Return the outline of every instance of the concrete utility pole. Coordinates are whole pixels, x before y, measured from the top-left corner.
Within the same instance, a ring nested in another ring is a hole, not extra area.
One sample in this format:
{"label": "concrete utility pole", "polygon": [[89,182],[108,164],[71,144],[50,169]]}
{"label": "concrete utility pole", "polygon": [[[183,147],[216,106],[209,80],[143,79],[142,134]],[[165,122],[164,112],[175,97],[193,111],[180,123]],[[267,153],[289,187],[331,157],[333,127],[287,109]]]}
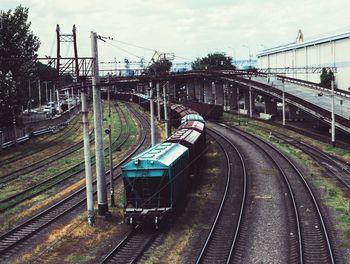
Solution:
{"label": "concrete utility pole", "polygon": [[17,134],[17,133],[16,118],[14,113],[14,109],[12,109],[13,118],[13,122],[14,136],[14,140],[17,145],[17,137],[18,139]]}
{"label": "concrete utility pole", "polygon": [[223,86],[223,110],[226,111],[227,111],[227,83],[224,83]]}
{"label": "concrete utility pole", "polygon": [[167,83],[163,85],[163,95],[164,105],[163,103],[164,111],[165,128],[165,129],[166,138],[168,138],[170,134],[169,133],[169,122],[168,117],[167,100],[167,87],[169,83],[170,82],[165,82]]}
{"label": "concrete utility pole", "polygon": [[186,101],[189,101],[189,85],[187,82],[185,88],[186,86]]}
{"label": "concrete utility pole", "polygon": [[[28,95],[30,101],[31,99],[31,83],[29,79],[28,81]],[[29,113],[29,108],[28,111]]]}
{"label": "concrete utility pole", "polygon": [[331,81],[331,136],[332,146],[335,147],[335,121],[334,104],[334,76]]}
{"label": "concrete utility pole", "polygon": [[104,216],[108,213],[107,188],[105,174],[105,167],[103,142],[102,123],[102,119],[101,94],[100,87],[97,85],[99,81],[98,57],[97,36],[97,32],[91,32],[92,50],[92,56],[95,60],[94,65],[94,75],[92,79],[93,99],[94,120],[95,134],[95,145],[96,167],[97,191],[98,205],[98,209],[99,215]]}
{"label": "concrete utility pole", "polygon": [[45,81],[45,90],[46,92],[45,97],[46,95],[45,100],[47,104],[48,101],[48,88],[47,81]]}
{"label": "concrete utility pole", "polygon": [[56,89],[57,98],[58,112],[59,114],[61,112],[60,101],[59,95],[59,91],[60,90]]}
{"label": "concrete utility pole", "polygon": [[111,206],[114,207],[116,206],[115,202],[114,187],[113,170],[113,165],[112,148],[112,131],[111,126],[109,123],[109,128],[104,131],[108,134],[109,144],[109,155],[110,173],[110,192]]}
{"label": "concrete utility pole", "polygon": [[161,118],[160,99],[161,101],[160,92],[160,86],[159,82],[156,82],[156,86],[157,98],[157,110],[158,120],[162,119]]}
{"label": "concrete utility pole", "polygon": [[151,143],[153,147],[156,143],[155,134],[154,115],[154,109],[153,96],[153,92],[152,85],[150,82],[150,88],[149,92],[150,96],[150,111],[151,127]]}
{"label": "concrete utility pole", "polygon": [[67,89],[68,95],[67,99],[68,109],[69,114],[71,111],[70,101],[72,100],[70,100],[71,96],[70,98],[70,93],[69,89]]}
{"label": "concrete utility pole", "polygon": [[41,110],[41,83],[39,79],[38,82],[38,95],[39,99],[38,97],[39,101],[39,110]]}
{"label": "concrete utility pole", "polygon": [[83,122],[82,123],[83,127],[84,145],[85,172],[86,186],[87,203],[88,217],[88,222],[90,226],[93,226],[95,222],[95,216],[94,207],[93,192],[92,177],[91,162],[90,145],[89,132],[88,111],[86,99],[86,85],[84,81],[82,84],[81,96],[82,118]]}
{"label": "concrete utility pole", "polygon": [[282,79],[282,87],[283,91],[282,96],[282,108],[283,122],[283,126],[285,126],[285,81],[286,80]]}
{"label": "concrete utility pole", "polygon": [[239,102],[240,98],[239,87],[235,88],[237,89],[237,108],[238,120],[238,124],[240,127],[240,107]]}
{"label": "concrete utility pole", "polygon": [[4,141],[3,136],[3,131],[0,131],[0,143],[1,149],[3,146]]}
{"label": "concrete utility pole", "polygon": [[[111,109],[110,94],[110,87],[108,84],[107,91],[108,109],[108,116],[111,117]],[[109,85],[110,80],[108,75],[108,81],[107,81]]]}
{"label": "concrete utility pole", "polygon": [[252,104],[252,95],[251,80],[251,75],[249,78],[249,98],[250,104],[249,106],[250,118],[252,118],[252,107],[253,109]]}

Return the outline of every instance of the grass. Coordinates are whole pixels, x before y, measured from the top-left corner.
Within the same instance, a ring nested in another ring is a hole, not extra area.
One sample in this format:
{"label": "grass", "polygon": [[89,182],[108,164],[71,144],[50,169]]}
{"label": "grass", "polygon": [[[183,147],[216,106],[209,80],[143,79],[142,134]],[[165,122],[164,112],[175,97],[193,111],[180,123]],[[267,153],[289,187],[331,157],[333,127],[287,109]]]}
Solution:
{"label": "grass", "polygon": [[93,260],[93,257],[85,255],[74,255],[73,254],[69,255],[66,259],[69,263],[83,263],[91,260],[92,258]]}
{"label": "grass", "polygon": [[[88,227],[86,223],[86,212],[77,216],[67,224],[64,224],[48,234],[45,240],[37,245],[33,251],[21,257],[18,261],[22,263],[39,258],[42,263],[59,263],[63,261],[71,263],[95,262],[100,261],[94,258],[96,250],[107,250],[102,245],[108,238],[128,228],[124,225],[118,225],[123,218],[123,186],[121,184],[115,187],[117,207],[109,209],[112,213],[113,221],[101,221],[97,219],[97,226],[93,228]],[[46,196],[39,195],[35,198],[37,206],[34,206],[28,210],[23,210],[23,214],[19,214],[17,220],[33,213],[41,208],[45,205],[58,199],[85,183],[83,178],[62,191]],[[129,149],[136,142],[139,129],[135,122],[134,118],[128,118],[128,122],[130,129],[130,136],[126,143],[121,149],[121,151],[113,153],[114,162],[117,162],[123,158],[123,153]],[[77,247],[79,247],[79,253],[75,252]],[[64,163],[70,163],[70,160],[65,160]],[[26,201],[23,206],[28,206]],[[120,122],[118,130],[122,126]],[[12,220],[15,218],[12,215]]]}
{"label": "grass", "polygon": [[350,151],[338,148],[335,148],[331,146],[326,146],[325,148],[324,146],[324,151],[328,153],[335,154],[337,156],[339,156],[346,160],[350,160]]}
{"label": "grass", "polygon": [[[85,183],[83,178],[57,194],[52,190],[52,195],[39,195],[32,200],[24,203],[23,206],[17,206],[15,209],[23,212],[17,216],[12,216],[8,221],[8,228],[11,222],[14,222],[23,217],[30,215],[47,204],[59,199],[70,192]],[[69,251],[66,253],[63,249],[67,243],[73,243],[77,239],[72,237],[66,229],[62,227],[62,229],[58,232],[53,232],[50,241],[55,241],[58,239],[64,242],[55,244],[55,249],[57,246],[58,250],[57,256],[58,255],[70,256],[70,258],[65,258],[66,261],[74,263],[84,262],[85,260],[89,261],[85,257],[90,255],[80,252],[79,255],[74,252],[69,253]],[[127,119],[131,130],[131,135],[125,145],[120,152],[114,154],[114,161],[121,160],[123,155],[122,153],[135,143],[136,135],[138,131],[138,127],[133,119]],[[110,208],[113,213],[119,218],[118,223],[122,218],[122,199],[120,199],[123,193],[122,185],[116,186],[116,198],[118,206],[117,208]],[[79,231],[80,227],[74,232],[75,236],[80,237],[78,240],[83,240],[89,233]],[[30,204],[35,200],[37,205],[27,210],[23,209]],[[63,164],[71,164],[71,159],[69,158],[63,159]],[[112,234],[114,229],[109,228],[105,228],[105,232]],[[118,126],[115,131],[121,127],[121,122],[114,122],[115,126]],[[83,215],[84,223],[85,221],[85,213],[78,217],[77,219],[82,219],[81,216]],[[45,249],[44,245],[41,244],[39,252]],[[52,263],[49,256],[46,262],[45,260],[44,263]],[[84,244],[79,241],[75,247],[80,246]],[[97,231],[98,239],[101,243],[101,238]],[[52,254],[52,258],[55,258],[55,254]],[[106,163],[109,161],[106,158]],[[76,232],[80,233],[78,236]],[[62,249],[62,253],[59,252]],[[97,247],[98,243],[95,246]]]}
{"label": "grass", "polygon": [[[51,163],[49,168],[41,170],[41,174],[36,171],[22,176],[16,181],[4,188],[0,195],[1,199],[3,199],[33,185],[38,183],[53,176],[63,172],[69,169],[69,173],[73,173],[84,170],[84,164],[81,164],[84,160],[83,149],[79,149],[81,150],[76,151],[71,154],[52,163]],[[114,109],[111,116],[111,120],[113,120],[112,125],[116,127],[116,131],[120,130],[121,124],[119,118],[116,118],[116,110]],[[113,133],[113,140],[116,139],[118,133]],[[68,174],[66,173],[59,178],[65,178]],[[106,160],[107,165],[108,160]],[[76,166],[78,164],[81,165]],[[55,180],[58,181],[59,179]],[[107,109],[104,110],[107,111]]]}
{"label": "grass", "polygon": [[[201,182],[197,183],[198,187],[197,189],[187,195],[188,199],[188,202],[183,211],[172,225],[161,245],[154,249],[151,249],[146,252],[147,259],[143,263],[149,264],[154,263],[183,263],[183,254],[187,247],[191,239],[195,234],[199,234],[204,231],[207,231],[211,228],[208,224],[201,222],[202,214],[205,214],[204,208],[207,202],[212,199],[213,189],[217,181],[220,177],[221,171],[215,168],[220,165],[221,157],[223,155],[218,155],[219,150],[215,144],[211,144],[209,149],[205,154],[204,160],[210,160],[210,168],[202,169],[200,173]],[[188,217],[190,213],[191,217]]]}
{"label": "grass", "polygon": [[[289,145],[281,143],[274,137],[268,138],[266,131],[265,133],[259,128],[253,126],[251,127],[243,127],[243,129],[260,137],[265,140],[269,140],[286,154],[294,157],[307,167],[309,171],[309,175],[312,182],[323,196],[325,205],[335,211],[336,227],[342,237],[342,242],[341,246],[348,249],[350,246],[350,217],[349,212],[347,212],[349,200],[348,195],[337,186],[337,180],[329,178],[323,176],[324,173],[320,166],[309,156],[305,154],[300,150]],[[277,127],[256,121],[251,121],[257,124],[279,132],[298,139],[314,146],[326,152],[344,160],[350,160],[350,151],[344,150],[345,149],[334,148],[331,146],[317,141],[282,128]],[[233,118],[231,114],[224,115],[224,119],[232,122]]]}
{"label": "grass", "polygon": [[86,222],[86,214],[83,213],[78,215],[67,223],[61,225],[45,235],[42,242],[36,245],[32,252],[26,254],[17,259],[17,263],[28,263],[40,259],[40,263],[62,263],[62,259],[66,263],[78,263],[91,262],[96,263],[102,261],[95,258],[101,254],[96,253],[100,250],[106,251],[106,247],[102,246],[109,237],[119,233],[123,234],[127,229],[122,225],[115,225],[117,219],[114,218],[109,221],[104,221],[102,218],[96,217],[96,225],[93,227],[88,226]]}
{"label": "grass", "polygon": [[[256,120],[251,120],[248,118],[241,116],[241,124],[243,124],[240,128],[244,130],[247,129],[252,129],[256,131],[262,130],[254,125],[268,129],[272,132],[274,131],[285,134],[288,136],[293,138],[311,145],[327,153],[335,156],[343,160],[350,162],[350,151],[338,148],[335,148],[328,144],[312,139],[308,137],[289,130],[284,128]],[[232,125],[237,125],[238,121],[237,116],[230,113],[224,113],[223,117],[223,121],[227,122]],[[244,126],[245,123],[248,127]],[[253,126],[248,126],[251,124]]]}

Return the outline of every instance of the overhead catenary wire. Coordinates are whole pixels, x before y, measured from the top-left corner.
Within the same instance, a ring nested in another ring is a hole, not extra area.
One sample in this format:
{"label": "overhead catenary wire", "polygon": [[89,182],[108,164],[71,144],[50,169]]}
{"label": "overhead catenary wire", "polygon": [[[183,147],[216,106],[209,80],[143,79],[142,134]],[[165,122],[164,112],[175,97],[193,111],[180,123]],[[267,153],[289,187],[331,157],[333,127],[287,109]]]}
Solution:
{"label": "overhead catenary wire", "polygon": [[[114,39],[109,39],[112,41],[120,43],[126,45],[142,49],[154,52],[164,53],[166,53],[155,49],[154,49],[137,45],[123,41],[119,40],[117,40],[113,38]],[[188,58],[176,55],[173,55],[177,58],[184,59],[184,60],[193,61],[193,59]]]}
{"label": "overhead catenary wire", "polygon": [[140,59],[143,59],[143,57],[137,55],[121,47],[107,41],[102,42],[105,43],[109,45],[119,49],[130,55],[131,55]]}

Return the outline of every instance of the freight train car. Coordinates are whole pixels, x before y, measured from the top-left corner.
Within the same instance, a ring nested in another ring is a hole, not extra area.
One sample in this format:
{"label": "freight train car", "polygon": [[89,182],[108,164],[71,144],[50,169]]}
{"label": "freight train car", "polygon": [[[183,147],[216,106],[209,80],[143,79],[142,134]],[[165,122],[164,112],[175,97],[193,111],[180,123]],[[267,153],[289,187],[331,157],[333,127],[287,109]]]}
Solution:
{"label": "freight train car", "polygon": [[223,113],[223,106],[219,105],[210,104],[195,102],[185,102],[184,105],[185,106],[197,112],[206,119],[217,120],[218,120],[222,117]]}
{"label": "freight train car", "polygon": [[153,222],[156,227],[158,227],[159,222],[173,210],[180,198],[186,192],[186,188],[189,180],[189,176],[187,167],[189,163],[189,150],[180,144],[166,143],[156,145],[136,156],[128,163],[122,167],[122,176],[124,184],[125,198],[124,208],[126,221],[132,226],[136,224]]}
{"label": "freight train car", "polygon": [[201,155],[205,147],[205,138],[204,133],[202,133],[192,129],[182,128],[184,129],[178,129],[173,135],[168,138],[165,142],[181,144],[189,149],[189,155],[190,161],[189,165],[191,173],[195,173],[197,168],[196,163],[197,158]]}
{"label": "freight train car", "polygon": [[198,114],[198,113],[188,108],[181,105],[175,104],[173,106],[172,104],[170,108],[171,110],[171,116],[172,126],[176,127],[180,126],[181,122],[181,118],[189,114]]}
{"label": "freight train car", "polygon": [[204,118],[201,115],[197,114],[189,114],[181,118],[181,124],[183,124],[189,121],[197,121],[202,123],[205,124]]}

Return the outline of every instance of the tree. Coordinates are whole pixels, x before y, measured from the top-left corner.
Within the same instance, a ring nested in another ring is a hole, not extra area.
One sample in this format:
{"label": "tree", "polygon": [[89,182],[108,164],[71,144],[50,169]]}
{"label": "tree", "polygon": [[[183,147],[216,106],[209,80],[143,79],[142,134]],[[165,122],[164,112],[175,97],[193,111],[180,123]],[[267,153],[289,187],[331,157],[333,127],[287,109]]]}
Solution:
{"label": "tree", "polygon": [[172,62],[168,60],[161,60],[159,61],[154,61],[149,67],[147,71],[150,74],[154,74],[165,73],[169,72],[172,65]]}
{"label": "tree", "polygon": [[0,80],[0,89],[1,113],[3,118],[0,119],[0,125],[8,125],[12,119],[14,115],[18,114],[22,105],[26,99],[24,95],[24,81],[28,74],[28,69],[33,67],[33,60],[37,57],[36,53],[40,45],[40,41],[33,33],[30,29],[31,23],[27,22],[28,16],[28,9],[18,5],[14,11],[10,10],[6,13],[1,13],[0,18],[0,69],[1,73]]}
{"label": "tree", "polygon": [[15,81],[14,83],[13,78],[11,71],[4,75],[0,73],[0,127],[3,126],[10,126],[12,123],[14,115],[16,110],[14,106],[18,105],[18,99],[19,99],[16,95]]}
{"label": "tree", "polygon": [[334,74],[331,69],[327,70],[326,68],[323,68],[320,77],[320,86],[331,89],[331,84],[332,78],[334,81]]}
{"label": "tree", "polygon": [[195,70],[233,70],[236,68],[235,67],[232,63],[232,59],[229,55],[227,57],[225,53],[216,52],[211,54],[210,53],[205,57],[201,58],[197,58],[192,64],[192,69]]}

